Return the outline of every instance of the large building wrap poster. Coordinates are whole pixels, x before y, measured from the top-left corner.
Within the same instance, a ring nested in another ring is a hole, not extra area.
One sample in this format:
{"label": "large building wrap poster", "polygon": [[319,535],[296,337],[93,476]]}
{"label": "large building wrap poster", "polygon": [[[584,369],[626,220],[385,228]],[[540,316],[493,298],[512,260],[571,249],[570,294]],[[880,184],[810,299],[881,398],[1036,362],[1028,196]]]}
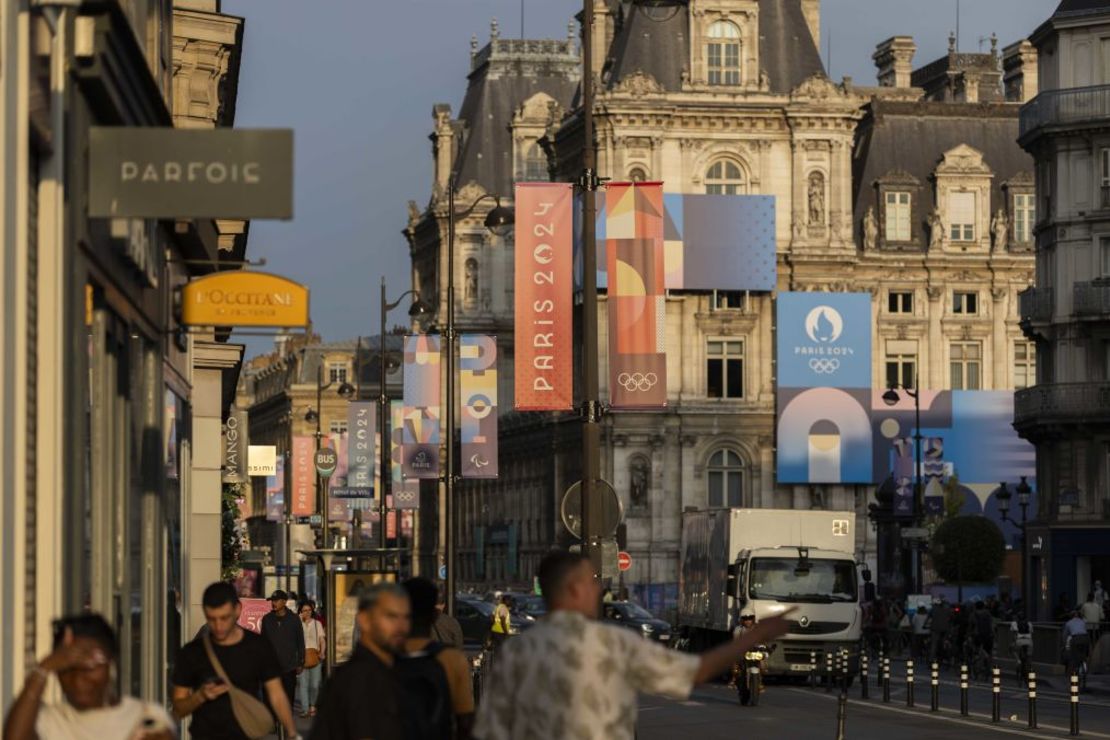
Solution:
{"label": "large building wrap poster", "polygon": [[467,334],[460,336],[459,349],[459,385],[462,410],[460,416],[461,462],[461,476],[465,478],[496,478],[498,474],[498,451],[497,400],[498,392],[497,351],[496,336]]}
{"label": "large building wrap poster", "polygon": [[441,418],[441,389],[440,385],[441,345],[440,335],[407,335],[404,340],[403,380],[404,422],[402,441],[402,456],[403,474],[405,478],[426,479],[438,478],[440,470],[439,453]]}
{"label": "large building wrap poster", "polygon": [[608,265],[609,367],[611,404],[613,408],[660,408],[666,405],[667,379],[666,375],[665,314],[662,190],[662,183],[610,183],[606,189],[607,234],[606,245]]}
{"label": "large building wrap poster", "polygon": [[573,209],[573,186],[568,183],[518,183],[515,188],[516,218],[515,234],[514,389],[514,408],[523,411],[554,410],[571,410],[573,397],[572,304],[572,275],[574,226]]}
{"label": "large building wrap poster", "polygon": [[777,300],[777,367],[778,393],[777,476],[780,483],[872,483],[873,453],[869,408],[871,399],[871,295],[867,293],[785,293],[780,293]]}

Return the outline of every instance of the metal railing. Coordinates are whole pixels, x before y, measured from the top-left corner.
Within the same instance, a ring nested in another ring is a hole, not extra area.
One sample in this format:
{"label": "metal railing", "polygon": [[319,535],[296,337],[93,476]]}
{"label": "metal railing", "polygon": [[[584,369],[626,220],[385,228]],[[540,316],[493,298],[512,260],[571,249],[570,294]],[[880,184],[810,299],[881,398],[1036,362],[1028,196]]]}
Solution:
{"label": "metal railing", "polygon": [[1023,107],[1020,113],[1019,138],[1023,138],[1037,129],[1047,126],[1069,125],[1104,122],[1110,126],[1110,85],[1043,91]]}
{"label": "metal railing", "polygon": [[1102,419],[1110,419],[1110,382],[1041,384],[1015,392],[1014,423],[1030,422],[1049,419],[1064,419],[1076,421]]}
{"label": "metal railing", "polygon": [[1047,287],[1041,288],[1031,287],[1019,293],[1019,313],[1022,321],[1047,321],[1051,319],[1054,307],[1054,290]]}
{"label": "metal railing", "polygon": [[1110,316],[1110,282],[1093,282],[1086,281],[1074,283],[1073,308],[1075,314],[1081,316]]}

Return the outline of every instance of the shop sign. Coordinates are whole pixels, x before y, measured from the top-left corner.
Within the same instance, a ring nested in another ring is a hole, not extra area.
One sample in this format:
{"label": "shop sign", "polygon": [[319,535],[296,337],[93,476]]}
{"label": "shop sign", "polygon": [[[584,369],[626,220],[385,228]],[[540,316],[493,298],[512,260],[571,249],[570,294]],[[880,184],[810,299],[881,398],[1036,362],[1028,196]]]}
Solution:
{"label": "shop sign", "polygon": [[249,476],[276,476],[276,445],[249,445],[247,463]]}
{"label": "shop sign", "polygon": [[228,129],[190,130],[167,127],[93,127],[90,131],[89,172],[89,216],[96,218],[142,218],[175,219],[179,218],[292,219],[293,132],[288,129],[260,130]]}
{"label": "shop sign", "polygon": [[306,287],[285,278],[260,272],[237,271],[217,273],[192,281],[181,289],[181,323],[188,326],[277,327],[291,328],[306,327],[309,322],[309,293]]}
{"label": "shop sign", "polygon": [[222,480],[226,483],[238,483],[247,481],[246,469],[247,465],[246,455],[247,447],[248,414],[246,410],[233,406],[224,425],[224,459]]}

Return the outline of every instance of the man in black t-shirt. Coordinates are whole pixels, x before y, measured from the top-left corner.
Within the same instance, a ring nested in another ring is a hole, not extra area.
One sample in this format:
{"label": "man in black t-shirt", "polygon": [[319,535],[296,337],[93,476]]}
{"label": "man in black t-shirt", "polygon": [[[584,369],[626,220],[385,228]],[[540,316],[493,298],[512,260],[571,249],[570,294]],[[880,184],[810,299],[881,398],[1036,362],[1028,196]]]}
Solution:
{"label": "man in black t-shirt", "polygon": [[[206,587],[202,599],[208,635],[217,659],[232,684],[252,696],[260,696],[263,689],[271,707],[287,734],[287,738],[298,738],[291,707],[281,683],[281,669],[272,646],[266,638],[241,628],[237,623],[242,607],[232,584],[218,582]],[[198,740],[243,740],[248,738],[236,721],[228,694],[229,686],[222,681],[209,658],[201,635],[181,648],[172,675],[174,713],[179,718],[193,716],[189,734]]]}

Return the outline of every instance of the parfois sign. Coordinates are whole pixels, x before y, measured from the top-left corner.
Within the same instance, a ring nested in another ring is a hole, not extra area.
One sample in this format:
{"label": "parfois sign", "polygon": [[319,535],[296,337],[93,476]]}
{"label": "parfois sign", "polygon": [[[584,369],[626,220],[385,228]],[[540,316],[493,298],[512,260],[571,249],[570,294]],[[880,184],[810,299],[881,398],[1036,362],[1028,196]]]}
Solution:
{"label": "parfois sign", "polygon": [[517,183],[515,192],[516,214],[515,283],[515,382],[514,405],[517,410],[568,410],[572,404],[572,328],[571,319],[573,235],[573,186],[568,183]]}
{"label": "parfois sign", "polygon": [[247,326],[295,328],[308,326],[309,318],[309,293],[306,287],[282,277],[258,272],[235,271],[218,273],[192,281],[182,288],[181,323],[190,326]]}
{"label": "parfois sign", "polygon": [[292,219],[293,134],[291,130],[245,130],[241,129],[185,130],[168,127],[95,127],[90,130],[89,216],[105,218],[248,218]]}

